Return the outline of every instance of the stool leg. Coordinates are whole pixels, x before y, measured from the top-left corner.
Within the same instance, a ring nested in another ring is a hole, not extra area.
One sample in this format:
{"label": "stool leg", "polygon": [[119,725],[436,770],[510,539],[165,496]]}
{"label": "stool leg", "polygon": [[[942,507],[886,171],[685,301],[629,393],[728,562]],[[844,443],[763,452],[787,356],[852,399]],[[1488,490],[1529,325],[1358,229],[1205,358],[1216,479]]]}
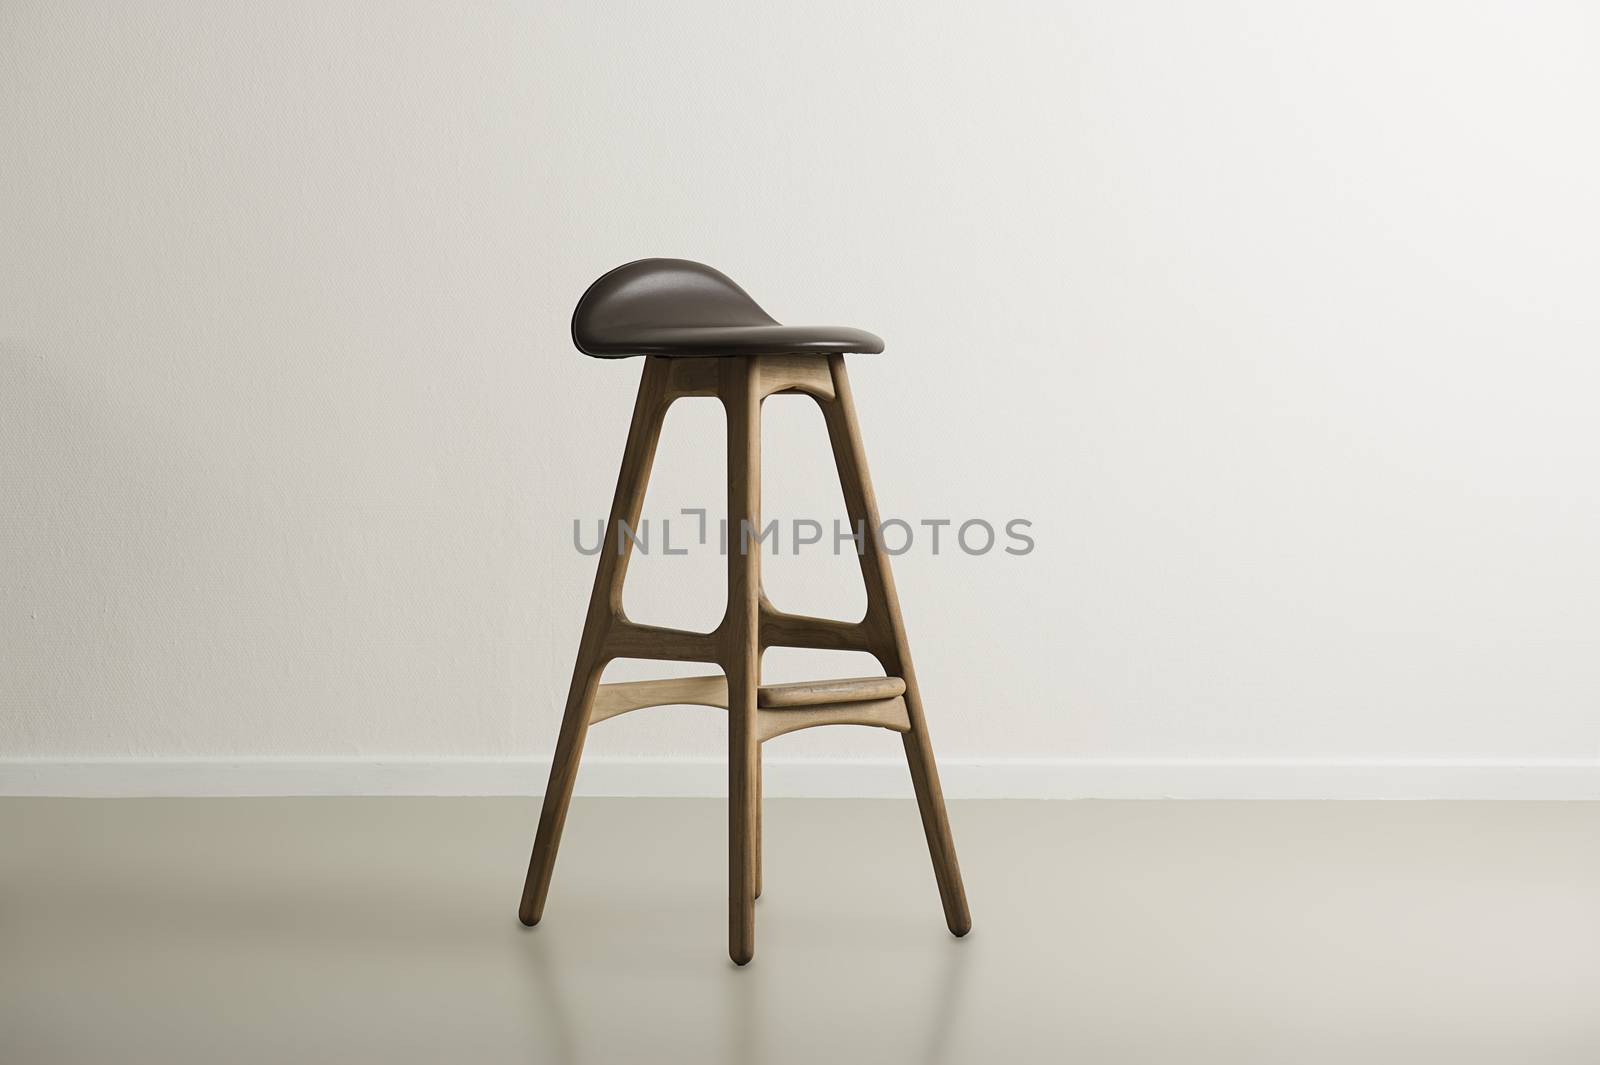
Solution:
{"label": "stool leg", "polygon": [[556,857],[574,787],[590,716],[603,665],[580,657],[575,667],[542,806],[540,819],[519,908],[519,918],[524,925],[535,926],[541,920],[551,881]]}
{"label": "stool leg", "polygon": [[926,724],[889,560],[876,535],[880,522],[843,357],[834,354],[828,358],[835,398],[821,403],[828,428],[850,521],[867,529],[860,561],[868,598],[867,625],[874,630],[874,652],[889,675],[901,677],[907,686],[904,695],[910,726],[902,739],[949,931],[963,937],[971,929],[971,919]]}
{"label": "stool leg", "polygon": [[760,530],[760,391],[755,358],[727,358],[720,370],[720,394],[727,416],[728,523],[728,610],[719,629],[729,697],[729,955],[737,965],[746,965],[754,955],[754,902],[758,889],[760,753],[756,722],[760,656],[758,629],[760,589],[759,543],[747,543],[746,530]]}
{"label": "stool leg", "polygon": [[926,726],[920,695],[908,657],[898,663],[898,673],[907,684],[905,699],[912,728],[901,736],[949,931],[958,938],[971,931],[972,922],[949,824],[936,764]]}
{"label": "stool leg", "polygon": [[754,898],[759,899],[762,893],[763,873],[763,852],[764,784],[763,753],[758,742],[755,769],[754,857]]}
{"label": "stool leg", "polygon": [[597,568],[596,574],[519,909],[519,918],[526,926],[536,925],[542,917],[564,824],[570,804],[596,691],[607,660],[605,646],[612,620],[620,614],[622,586],[633,541],[619,535],[619,523],[637,528],[665,412],[670,402],[667,396],[668,368],[662,358],[652,357],[646,359]]}

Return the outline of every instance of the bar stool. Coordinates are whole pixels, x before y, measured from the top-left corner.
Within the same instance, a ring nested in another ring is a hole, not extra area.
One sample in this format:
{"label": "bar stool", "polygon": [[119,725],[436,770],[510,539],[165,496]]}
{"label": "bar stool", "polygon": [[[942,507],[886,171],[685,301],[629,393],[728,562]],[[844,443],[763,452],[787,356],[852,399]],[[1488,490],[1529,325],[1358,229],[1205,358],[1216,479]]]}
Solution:
{"label": "bar stool", "polygon": [[[791,731],[827,724],[871,725],[900,732],[949,931],[963,937],[971,922],[888,558],[878,540],[879,518],[845,367],[844,354],[882,352],[880,338],[853,328],[782,326],[727,276],[703,264],[655,257],[620,266],[595,281],[579,301],[572,320],[572,339],[581,352],[597,358],[646,357],[520,905],[520,920],[531,927],[541,920],[587,731],[590,725],[640,708],[695,703],[729,711],[729,955],[742,966],[754,955],[754,902],[761,892],[761,743]],[[632,622],[623,613],[622,589],[632,541],[621,529],[636,530],[665,412],[673,401],[684,396],[715,396],[727,411],[728,581],[726,613],[715,631],[698,633]],[[760,509],[760,415],[762,400],[773,394],[809,394],[823,410],[852,529],[866,531],[856,545],[869,603],[862,621],[850,622],[783,613],[762,592],[759,549]],[[760,656],[770,646],[867,651],[879,661],[886,676],[761,686]],[[724,675],[600,684],[603,668],[616,657],[719,664]]]}

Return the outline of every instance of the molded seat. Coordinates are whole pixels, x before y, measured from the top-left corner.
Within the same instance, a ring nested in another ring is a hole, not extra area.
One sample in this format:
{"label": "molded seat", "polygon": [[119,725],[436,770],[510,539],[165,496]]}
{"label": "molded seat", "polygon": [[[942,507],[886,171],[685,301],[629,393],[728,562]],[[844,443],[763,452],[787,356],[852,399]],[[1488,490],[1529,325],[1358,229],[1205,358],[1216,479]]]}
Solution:
{"label": "molded seat", "polygon": [[836,326],[783,326],[769,315],[731,279],[707,265],[680,259],[655,258],[638,260],[612,270],[594,282],[579,301],[572,320],[572,337],[580,352],[602,359],[649,355],[685,357],[808,354],[880,353],[884,341],[865,330]]}

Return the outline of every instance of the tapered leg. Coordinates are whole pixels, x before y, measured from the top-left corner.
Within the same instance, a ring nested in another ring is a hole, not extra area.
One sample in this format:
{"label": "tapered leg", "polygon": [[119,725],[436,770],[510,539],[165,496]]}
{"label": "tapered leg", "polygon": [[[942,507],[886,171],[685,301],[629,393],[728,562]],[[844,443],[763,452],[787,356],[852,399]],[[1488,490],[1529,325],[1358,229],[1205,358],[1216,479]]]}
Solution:
{"label": "tapered leg", "polygon": [[527,926],[536,925],[542,917],[558,848],[574,787],[593,703],[603,665],[581,659],[576,665],[543,801],[540,819],[519,909],[519,919]]}
{"label": "tapered leg", "polygon": [[756,791],[760,757],[755,725],[755,682],[747,668],[734,667],[728,673],[730,687],[729,750],[729,956],[739,965],[747,964],[754,956],[755,914],[759,809]]}
{"label": "tapered leg", "polygon": [[919,692],[908,659],[902,659],[897,672],[907,684],[905,697],[911,728],[901,736],[949,931],[956,936],[964,936],[971,930],[972,922],[950,828],[934,755],[929,740]]}
{"label": "tapered leg", "polygon": [[597,568],[596,575],[521,900],[518,917],[526,925],[536,925],[542,917],[561,836],[570,803],[597,687],[606,662],[605,647],[611,624],[621,613],[621,593],[632,541],[619,533],[621,524],[637,528],[666,406],[667,367],[663,359],[652,357],[646,360]]}
{"label": "tapered leg", "polygon": [[764,808],[763,780],[764,776],[762,751],[758,742],[755,769],[754,855],[754,898],[759,899],[762,893],[763,873],[763,830]]}
{"label": "tapered leg", "polygon": [[728,358],[721,369],[719,392],[727,412],[728,482],[728,609],[719,630],[729,695],[729,955],[736,964],[745,965],[754,957],[754,902],[758,889],[760,751],[756,723],[760,656],[758,626],[760,591],[759,545],[748,540],[746,533],[760,530],[760,402],[756,361],[750,358]]}
{"label": "tapered leg", "polygon": [[874,652],[889,675],[902,677],[906,685],[905,700],[911,729],[902,738],[947,924],[953,935],[963,936],[971,929],[971,920],[944,802],[889,561],[876,536],[880,523],[843,356],[828,356],[835,397],[822,403],[851,525],[865,527],[866,534],[860,562],[869,602],[866,623],[872,633]]}

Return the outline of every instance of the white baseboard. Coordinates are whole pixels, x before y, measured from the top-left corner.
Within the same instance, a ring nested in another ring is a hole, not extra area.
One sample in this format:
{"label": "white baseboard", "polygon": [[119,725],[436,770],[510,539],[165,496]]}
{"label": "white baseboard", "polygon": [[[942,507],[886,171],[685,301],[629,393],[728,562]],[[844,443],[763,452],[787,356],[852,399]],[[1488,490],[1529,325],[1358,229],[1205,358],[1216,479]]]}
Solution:
{"label": "white baseboard", "polygon": [[[1600,760],[1461,761],[1435,760],[1333,760],[1040,759],[941,762],[944,791],[949,798],[1020,799],[1297,799],[1600,800]],[[390,759],[191,758],[62,760],[0,759],[0,796],[114,797],[399,795],[452,796],[529,796],[541,794],[549,763],[543,760],[478,758]],[[726,773],[719,759],[593,759],[584,762],[577,786],[579,795],[679,797],[724,795]],[[903,761],[767,760],[763,787],[769,797],[910,797],[911,789]]]}

